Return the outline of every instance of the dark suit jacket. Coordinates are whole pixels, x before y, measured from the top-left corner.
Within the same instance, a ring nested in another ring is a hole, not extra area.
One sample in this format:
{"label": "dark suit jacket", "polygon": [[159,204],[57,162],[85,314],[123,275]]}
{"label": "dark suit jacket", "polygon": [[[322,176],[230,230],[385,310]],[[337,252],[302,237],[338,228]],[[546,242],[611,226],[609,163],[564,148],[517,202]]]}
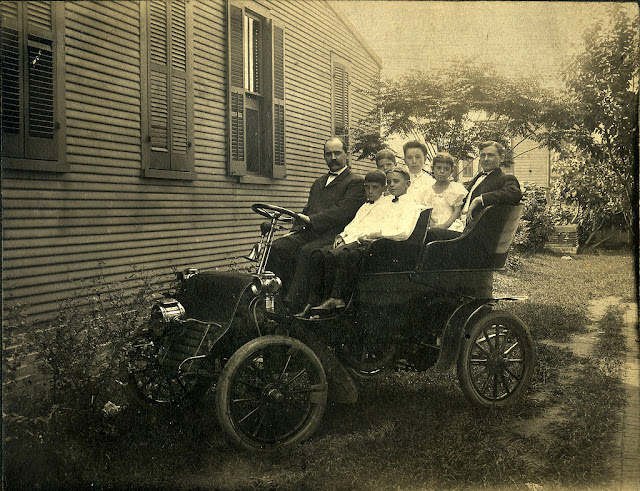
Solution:
{"label": "dark suit jacket", "polygon": [[[467,195],[463,202],[463,208],[469,199],[469,203],[478,196],[481,196],[485,207],[497,204],[504,204],[517,205],[522,198],[522,194],[518,180],[512,175],[504,174],[500,168],[498,168],[488,174],[473,192],[471,196]],[[480,175],[478,175],[468,184],[468,189],[471,189]]]}
{"label": "dark suit jacket", "polygon": [[363,178],[355,174],[348,167],[327,186],[324,185],[329,177],[328,173],[314,181],[310,189],[308,201],[302,212],[310,218],[311,222],[310,226],[315,234],[319,237],[331,238],[343,231],[344,227],[351,221],[360,207],[365,202],[364,182]]}

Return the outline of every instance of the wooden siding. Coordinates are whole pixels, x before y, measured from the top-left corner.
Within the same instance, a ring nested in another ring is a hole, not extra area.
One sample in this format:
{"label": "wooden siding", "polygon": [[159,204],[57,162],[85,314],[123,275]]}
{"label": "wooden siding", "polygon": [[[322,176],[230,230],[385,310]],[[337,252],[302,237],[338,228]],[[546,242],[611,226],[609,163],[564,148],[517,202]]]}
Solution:
{"label": "wooden siding", "polygon": [[517,144],[514,150],[516,157],[514,160],[513,173],[521,183],[528,182],[532,182],[538,185],[548,187],[550,182],[549,170],[550,164],[549,157],[549,150],[545,147],[539,147],[539,143],[532,140],[527,139],[521,142],[517,140],[512,141],[512,147]]}
{"label": "wooden siding", "polygon": [[[366,114],[373,104],[366,92],[380,72],[376,62],[325,1],[261,2],[285,28],[286,178],[261,184],[241,181],[226,174],[227,137],[226,64],[226,2],[193,0],[194,66],[195,181],[141,178],[140,49],[140,17],[138,1],[65,2],[66,108],[66,152],[71,171],[59,174],[12,170],[3,172],[3,287],[5,307],[18,302],[29,307],[28,312],[39,318],[49,318],[61,300],[75,296],[84,283],[102,275],[106,280],[126,284],[134,270],[143,269],[167,282],[173,267],[226,268],[239,261],[258,237],[260,218],[249,210],[254,201],[270,202],[299,211],[304,205],[311,182],[326,171],[321,149],[331,130],[331,52],[351,61],[350,113],[352,127]],[[374,167],[371,163],[353,162],[354,171],[362,174]]]}

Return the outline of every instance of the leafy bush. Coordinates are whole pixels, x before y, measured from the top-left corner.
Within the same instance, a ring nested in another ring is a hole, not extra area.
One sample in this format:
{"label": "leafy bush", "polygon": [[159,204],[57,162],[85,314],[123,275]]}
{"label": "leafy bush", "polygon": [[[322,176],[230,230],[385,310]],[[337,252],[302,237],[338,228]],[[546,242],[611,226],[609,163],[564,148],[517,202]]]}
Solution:
{"label": "leafy bush", "polygon": [[[6,482],[12,482],[16,488],[81,481],[87,448],[99,448],[98,444],[118,432],[113,418],[122,408],[111,401],[118,398],[120,367],[135,334],[148,315],[152,285],[149,276],[137,274],[129,279],[129,288],[108,284],[102,277],[81,288],[72,298],[62,303],[54,320],[45,325],[34,326],[29,324],[24,308],[17,306],[6,312],[3,333],[3,392],[8,392],[3,409]],[[45,379],[46,388],[34,397],[22,395],[13,387],[20,369],[29,364],[34,364]]]}
{"label": "leafy bush", "polygon": [[531,253],[541,251],[548,240],[550,235],[553,231],[553,222],[551,213],[548,210],[546,204],[546,189],[533,183],[521,183],[524,189],[523,198],[524,211],[514,238],[513,244],[515,249],[520,252]]}
{"label": "leafy bush", "polygon": [[562,152],[561,157],[555,164],[554,169],[560,176],[555,180],[551,191],[555,200],[572,210],[562,212],[562,224],[576,223],[580,226],[579,242],[581,246],[589,246],[595,238],[598,231],[610,228],[617,228],[621,230],[630,230],[629,221],[632,213],[629,207],[629,200],[620,181],[621,177],[608,168],[609,162],[600,162],[596,159],[592,159],[569,147]]}

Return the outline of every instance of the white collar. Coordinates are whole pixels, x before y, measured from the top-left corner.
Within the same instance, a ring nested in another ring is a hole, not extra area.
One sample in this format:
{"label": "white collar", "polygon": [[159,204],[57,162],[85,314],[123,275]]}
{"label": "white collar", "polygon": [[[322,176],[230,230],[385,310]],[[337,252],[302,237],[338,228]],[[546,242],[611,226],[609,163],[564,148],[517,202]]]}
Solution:
{"label": "white collar", "polygon": [[330,175],[336,177],[343,173],[348,167],[346,164],[344,167],[337,171],[329,171]]}

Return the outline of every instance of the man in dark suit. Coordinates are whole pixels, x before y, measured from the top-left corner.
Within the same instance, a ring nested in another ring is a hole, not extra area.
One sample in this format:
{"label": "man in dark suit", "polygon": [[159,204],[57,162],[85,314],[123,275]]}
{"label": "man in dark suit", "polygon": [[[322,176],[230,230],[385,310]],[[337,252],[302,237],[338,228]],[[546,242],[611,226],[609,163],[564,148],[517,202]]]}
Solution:
{"label": "man in dark suit", "polygon": [[478,161],[483,170],[469,183],[469,191],[463,202],[462,214],[467,214],[467,223],[473,220],[474,216],[485,207],[497,204],[506,204],[517,205],[523,197],[518,180],[512,175],[504,174],[500,168],[504,158],[505,150],[504,146],[494,141],[486,141],[479,145],[480,156]]}
{"label": "man in dark suit", "polygon": [[306,303],[311,253],[333,243],[334,239],[353,218],[365,200],[364,179],[353,173],[347,165],[346,144],[340,139],[335,137],[328,139],[324,146],[324,157],[329,169],[328,173],[315,180],[311,187],[307,203],[300,215],[301,220],[294,225],[292,234],[278,239],[273,243],[267,267],[281,279],[287,292],[285,300],[295,312]]}
{"label": "man in dark suit", "polygon": [[[504,161],[505,147],[500,143],[493,141],[487,141],[479,144],[479,164],[482,169],[472,180],[468,185],[468,195],[463,199],[462,216],[466,221],[466,228],[470,224],[483,208],[497,204],[503,204],[518,205],[522,197],[522,194],[518,180],[515,176],[503,173],[499,166]],[[451,239],[459,236],[460,232],[441,229],[433,229],[428,232],[427,241]]]}

